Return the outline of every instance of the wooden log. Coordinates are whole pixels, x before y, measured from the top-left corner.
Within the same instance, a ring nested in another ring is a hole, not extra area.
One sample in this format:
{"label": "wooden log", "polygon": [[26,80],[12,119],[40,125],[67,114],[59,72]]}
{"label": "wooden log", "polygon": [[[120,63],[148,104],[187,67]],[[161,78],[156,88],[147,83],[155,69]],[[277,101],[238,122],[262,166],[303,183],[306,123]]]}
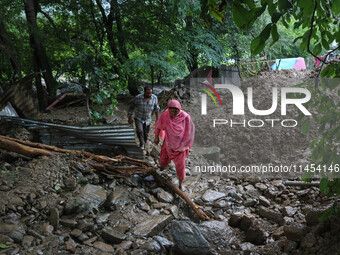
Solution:
{"label": "wooden log", "polygon": [[9,151],[18,153],[28,157],[47,156],[54,156],[55,154],[49,151],[43,149],[35,148],[30,147],[8,139],[6,138],[8,137],[0,136],[0,146],[1,148]]}
{"label": "wooden log", "polygon": [[162,177],[155,171],[152,174],[161,186],[163,186],[165,189],[170,190],[174,192],[178,195],[188,204],[190,208],[192,208],[195,213],[199,216],[201,220],[208,221],[212,219],[213,215],[210,213],[206,211],[201,207],[198,206],[193,202],[191,200],[187,195],[174,184],[169,180]]}

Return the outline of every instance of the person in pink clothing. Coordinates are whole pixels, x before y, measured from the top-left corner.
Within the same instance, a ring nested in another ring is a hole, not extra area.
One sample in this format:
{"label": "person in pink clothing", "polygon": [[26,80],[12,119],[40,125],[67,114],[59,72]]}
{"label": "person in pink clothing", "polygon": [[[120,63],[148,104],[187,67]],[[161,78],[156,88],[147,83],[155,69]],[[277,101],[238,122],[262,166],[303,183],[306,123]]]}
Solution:
{"label": "person in pink clothing", "polygon": [[181,109],[181,104],[176,100],[171,100],[168,104],[168,109],[163,112],[155,124],[155,136],[154,143],[159,145],[159,136],[161,136],[163,140],[163,143],[160,154],[160,161],[159,161],[161,168],[167,167],[171,160],[175,163],[177,176],[179,181],[179,188],[184,191],[183,181],[185,177],[185,164],[186,158],[189,154],[189,150],[193,144],[195,128],[189,114],[182,110]]}

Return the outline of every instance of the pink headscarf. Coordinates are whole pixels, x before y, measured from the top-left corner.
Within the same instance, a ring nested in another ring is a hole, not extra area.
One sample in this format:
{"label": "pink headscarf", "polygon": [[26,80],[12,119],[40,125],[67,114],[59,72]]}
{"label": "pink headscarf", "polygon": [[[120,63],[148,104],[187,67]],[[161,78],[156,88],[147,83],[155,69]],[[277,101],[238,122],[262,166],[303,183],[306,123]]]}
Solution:
{"label": "pink headscarf", "polygon": [[190,115],[182,110],[180,103],[176,100],[172,100],[168,103],[168,107],[174,107],[180,110],[177,116],[171,117],[170,113],[168,109],[163,112],[158,120],[155,124],[155,133],[158,134],[160,130],[164,130],[167,138],[166,141],[166,145],[171,149],[177,151],[184,151],[188,149],[192,146],[194,139],[195,126],[191,120]]}

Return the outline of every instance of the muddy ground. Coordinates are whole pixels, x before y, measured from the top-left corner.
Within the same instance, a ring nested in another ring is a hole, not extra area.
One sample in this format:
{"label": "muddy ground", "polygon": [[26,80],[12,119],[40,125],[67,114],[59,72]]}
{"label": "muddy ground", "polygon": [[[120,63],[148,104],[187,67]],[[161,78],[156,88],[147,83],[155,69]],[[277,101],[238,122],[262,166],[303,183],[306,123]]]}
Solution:
{"label": "muddy ground", "polygon": [[[44,156],[32,159],[15,158],[5,153],[0,153],[0,254],[220,254],[337,254],[340,249],[340,219],[334,217],[322,223],[318,222],[318,218],[324,209],[329,208],[335,200],[320,193],[318,187],[306,186],[288,186],[284,183],[289,178],[264,178],[256,175],[243,177],[195,172],[193,166],[206,164],[221,165],[228,163],[236,165],[269,163],[298,164],[310,161],[311,152],[308,143],[318,135],[315,126],[307,136],[302,134],[299,128],[292,130],[285,130],[281,128],[269,128],[254,131],[248,128],[221,130],[223,139],[219,139],[214,146],[227,149],[222,149],[216,162],[199,152],[201,147],[213,147],[209,142],[209,135],[201,136],[203,127],[205,134],[212,134],[204,124],[196,122],[197,132],[196,144],[187,160],[186,194],[198,205],[214,213],[214,218],[210,221],[201,221],[181,198],[160,186],[151,175],[134,175],[128,178],[116,178],[103,175],[90,168],[85,170],[79,167],[81,160],[72,154],[59,154],[53,157]],[[52,109],[51,113],[43,113],[38,119],[75,124],[84,123],[87,117],[84,105],[60,109]],[[308,71],[285,70],[259,74],[263,78],[308,78],[314,75]],[[14,127],[1,122],[0,134],[27,140],[31,137],[29,131],[21,127]],[[129,97],[119,101],[117,113],[106,121],[112,123],[125,123]],[[150,142],[148,146],[148,153],[145,159],[153,164],[157,164],[159,148]],[[176,183],[175,169],[173,163],[161,174]],[[191,107],[194,102],[184,98],[181,103],[197,121],[198,115]],[[264,96],[269,91],[270,86],[264,82],[259,85]],[[288,180],[300,180],[299,176],[293,175]],[[269,103],[263,100],[261,106],[267,107]],[[151,129],[150,141],[154,138]],[[286,86],[286,82],[279,86]]]}

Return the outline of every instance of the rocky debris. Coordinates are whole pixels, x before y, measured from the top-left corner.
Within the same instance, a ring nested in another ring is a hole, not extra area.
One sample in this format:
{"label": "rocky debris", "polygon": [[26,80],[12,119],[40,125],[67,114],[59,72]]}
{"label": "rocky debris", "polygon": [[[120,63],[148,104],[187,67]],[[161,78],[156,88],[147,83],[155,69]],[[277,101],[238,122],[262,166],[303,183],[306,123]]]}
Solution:
{"label": "rocky debris", "polygon": [[141,237],[146,237],[155,235],[161,231],[172,219],[172,215],[160,215],[147,220],[143,221],[137,225],[134,231],[134,235]]}
{"label": "rocky debris", "polygon": [[284,223],[284,219],[281,213],[265,207],[261,206],[260,207],[258,212],[260,216],[266,218],[275,222],[281,225]]}
{"label": "rocky debris", "polygon": [[226,194],[224,193],[212,190],[207,190],[207,192],[206,190],[202,196],[202,200],[206,202],[213,202],[221,198],[226,196]]}
{"label": "rocky debris", "polygon": [[[194,223],[199,221],[179,197],[161,189],[152,175],[141,176],[136,174],[129,178],[116,178],[98,174],[90,167],[74,161],[72,155],[68,155],[33,159],[10,159],[2,154],[0,149],[0,234],[0,254],[55,254],[55,250],[62,254],[167,254],[177,252],[190,254],[337,254],[339,249],[339,222],[335,217],[319,224],[318,218],[323,210],[331,204],[317,188],[288,187],[283,185],[281,179],[266,179],[255,176],[248,178],[191,172],[185,183],[187,195],[204,209],[212,211],[215,216],[213,221]],[[233,164],[242,164],[263,162],[274,163],[294,163],[296,159],[310,162],[311,151],[303,147],[308,145],[301,133],[275,129],[262,132],[255,131],[245,128],[243,132],[228,129],[228,133],[222,130],[222,136],[217,145],[228,144],[228,150],[219,152],[219,160]],[[212,160],[204,157],[193,150],[188,158],[187,170],[193,165],[216,165]],[[261,141],[264,136],[271,137],[271,144],[277,144],[284,139],[291,141],[290,145],[278,147],[273,150]],[[149,162],[157,162],[160,147],[149,145]],[[170,178],[176,179],[175,169],[171,166],[162,173]],[[269,87],[264,86],[262,91],[255,91],[260,96],[270,93]],[[267,102],[263,102],[258,107],[266,110]],[[186,101],[182,100],[183,109],[187,109]],[[177,96],[182,93],[176,88]],[[272,72],[276,77],[280,72]],[[287,86],[284,82],[278,86]],[[290,155],[287,151],[291,151],[295,155]],[[1,123],[0,130],[4,128]]]}
{"label": "rocky debris", "polygon": [[174,221],[172,224],[172,235],[174,242],[174,249],[177,254],[185,254],[190,255],[190,254],[194,255],[199,254],[205,255],[206,254],[211,254],[211,250],[209,242],[205,239],[198,227],[193,222],[187,221]]}

